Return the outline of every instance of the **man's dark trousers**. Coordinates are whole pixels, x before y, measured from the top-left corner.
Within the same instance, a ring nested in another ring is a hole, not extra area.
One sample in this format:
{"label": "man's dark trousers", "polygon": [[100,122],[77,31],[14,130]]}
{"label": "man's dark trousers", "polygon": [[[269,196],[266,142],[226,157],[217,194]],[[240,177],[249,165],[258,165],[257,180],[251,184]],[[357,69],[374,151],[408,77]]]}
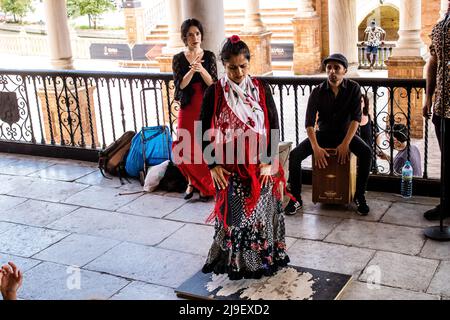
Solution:
{"label": "man's dark trousers", "polygon": [[449,198],[450,190],[450,165],[448,165],[450,162],[450,119],[446,118],[445,120],[445,144],[446,145],[442,146],[441,137],[441,116],[433,115],[432,121],[435,127],[435,131],[439,144],[441,152],[444,152],[445,166],[444,178],[445,190],[444,213],[449,214],[450,206],[450,196]]}
{"label": "man's dark trousers", "polygon": [[[350,151],[356,155],[359,159],[357,171],[356,196],[364,195],[366,189],[372,161],[372,150],[360,137],[355,135],[351,141],[349,147]],[[307,138],[291,151],[289,158],[289,180],[291,193],[296,199],[300,199],[302,182],[301,164],[304,159],[313,154],[312,146],[309,139]],[[317,131],[316,135],[318,143],[321,148],[335,148],[344,140],[345,135],[340,135],[334,132],[323,132]]]}

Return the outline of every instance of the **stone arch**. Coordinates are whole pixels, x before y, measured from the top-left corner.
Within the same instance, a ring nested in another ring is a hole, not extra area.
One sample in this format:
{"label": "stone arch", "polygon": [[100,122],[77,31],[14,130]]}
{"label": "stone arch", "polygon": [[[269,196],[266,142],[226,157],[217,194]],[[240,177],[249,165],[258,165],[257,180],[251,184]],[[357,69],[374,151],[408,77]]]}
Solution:
{"label": "stone arch", "polygon": [[368,25],[371,20],[374,19],[377,21],[377,25],[381,26],[386,32],[386,41],[397,41],[399,36],[398,37],[399,23],[399,8],[392,4],[384,4],[378,6],[367,14],[358,25],[358,40],[363,42],[364,36],[364,31]]}

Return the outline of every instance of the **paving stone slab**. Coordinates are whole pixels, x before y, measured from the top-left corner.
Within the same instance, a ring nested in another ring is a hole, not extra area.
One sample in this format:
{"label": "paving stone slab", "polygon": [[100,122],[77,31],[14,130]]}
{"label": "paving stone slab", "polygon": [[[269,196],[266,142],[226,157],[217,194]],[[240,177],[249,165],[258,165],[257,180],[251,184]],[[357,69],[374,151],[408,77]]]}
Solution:
{"label": "paving stone slab", "polygon": [[115,211],[122,212],[144,216],[161,218],[172,212],[177,209],[186,204],[186,200],[150,194],[145,194],[140,197],[125,205]]}
{"label": "paving stone slab", "polygon": [[[23,198],[13,197],[12,196],[0,195],[0,214],[22,203],[26,201],[28,199]],[[1,221],[1,217],[0,219]]]}
{"label": "paving stone slab", "polygon": [[128,183],[128,181],[127,181],[121,186],[120,187],[121,190],[124,191],[132,192],[143,191],[143,187],[140,183],[140,181],[134,178],[130,178]]}
{"label": "paving stone slab", "polygon": [[12,262],[24,273],[31,269],[42,262],[42,261],[34,259],[29,258],[25,258],[8,254],[5,254],[0,252],[0,265],[3,265],[9,263],[7,262]]}
{"label": "paving stone slab", "polygon": [[[0,221],[0,234],[7,231],[7,230],[12,228],[18,225],[15,224],[6,222],[4,222]],[[1,251],[1,247],[0,249]]]}
{"label": "paving stone slab", "polygon": [[211,214],[214,207],[214,202],[202,203],[204,202],[190,202],[190,201],[175,211],[164,217],[167,219],[202,224],[206,224],[206,221],[210,214]]}
{"label": "paving stone slab", "polygon": [[75,166],[68,164],[55,164],[29,175],[29,176],[33,177],[37,177],[47,179],[59,180],[64,181],[68,181],[70,182],[94,172],[95,170],[94,168],[82,166]]}
{"label": "paving stone slab", "polygon": [[152,218],[142,217],[93,209],[81,208],[49,225],[49,228],[90,235],[125,241],[151,245],[155,245],[162,241],[184,225],[182,223]]}
{"label": "paving stone slab", "polygon": [[422,230],[418,228],[405,227],[379,223],[351,220],[346,220],[340,224],[325,239],[326,242],[330,242],[359,247],[408,254],[413,255],[417,255],[420,251],[425,241]]}
{"label": "paving stone slab", "polygon": [[0,153],[0,165],[2,166],[7,165],[12,162],[20,159],[14,157],[14,154],[2,153]]}
{"label": "paving stone slab", "polygon": [[373,281],[378,281],[378,275],[379,277],[380,284],[399,288],[425,292],[429,285],[439,263],[437,260],[432,260],[423,258],[388,252],[377,252],[364,271],[359,280],[366,282],[369,279],[376,279]]}
{"label": "paving stone slab", "polygon": [[366,284],[368,283],[357,281],[352,281],[343,293],[340,300],[440,300],[440,297],[438,295],[434,295],[418,292],[396,288],[393,288],[380,285],[379,286],[371,285]]}
{"label": "paving stone slab", "polygon": [[28,182],[28,183],[33,180],[32,179],[18,176],[4,175],[0,175],[0,194],[6,194],[18,187],[17,186],[17,184],[24,180]]}
{"label": "paving stone slab", "polygon": [[3,174],[16,175],[23,176],[28,175],[51,166],[52,164],[46,161],[38,161],[34,159],[21,159],[19,160],[14,160],[0,166],[0,173]]}
{"label": "paving stone slab", "polygon": [[19,292],[19,297],[23,299],[30,300],[101,300],[108,299],[128,284],[128,280],[108,275],[76,268],[70,266],[66,266],[45,262],[30,270],[27,274],[22,288]]}
{"label": "paving stone slab", "polygon": [[30,257],[40,251],[59,241],[68,235],[68,233],[64,232],[28,226],[18,225],[0,234],[0,247],[2,252],[25,257]]}
{"label": "paving stone slab", "polygon": [[370,198],[382,200],[395,202],[399,202],[413,204],[418,204],[434,206],[438,205],[440,201],[441,200],[437,197],[432,197],[418,196],[412,195],[414,196],[408,199],[403,198],[400,194],[380,192],[369,191],[371,192],[366,193],[368,194]]}
{"label": "paving stone slab", "polygon": [[448,242],[438,242],[433,240],[427,239],[425,244],[421,251],[420,256],[427,258],[441,260],[450,260],[450,246]]}
{"label": "paving stone slab", "polygon": [[168,249],[176,250],[189,253],[200,255],[206,257],[213,242],[214,230],[213,226],[208,226],[191,224],[187,224],[173,234],[161,243],[158,247]]}
{"label": "paving stone slab", "polygon": [[391,206],[383,217],[381,221],[387,223],[406,226],[419,227],[427,227],[436,225],[436,222],[426,220],[423,216],[423,213],[428,210],[434,208],[434,206],[426,205],[422,205],[409,203],[397,202]]}
{"label": "paving stone slab", "polygon": [[368,262],[374,254],[374,251],[370,250],[351,247],[308,240],[297,240],[287,251],[287,252],[291,260],[291,265],[299,266],[309,268],[325,271],[334,272],[352,275],[357,274],[363,270]]}
{"label": "paving stone slab", "polygon": [[107,251],[120,243],[120,241],[84,235],[72,234],[55,244],[40,252],[32,258],[34,258],[66,265],[83,266],[103,254]]}
{"label": "paving stone slab", "polygon": [[94,185],[104,187],[116,188],[120,188],[122,186],[118,177],[110,176],[111,180],[103,176],[99,170],[97,168],[97,170],[89,174],[77,179],[75,182],[83,184]]}
{"label": "paving stone slab", "polygon": [[77,205],[87,207],[99,209],[109,210],[113,211],[126,204],[141,196],[141,194],[119,195],[122,191],[118,189],[112,188],[106,188],[95,186],[91,186],[73,195],[64,200],[65,203]]}
{"label": "paving stone slab", "polygon": [[298,239],[290,237],[285,237],[285,240],[287,249],[289,249]]}
{"label": "paving stone slab", "polygon": [[[11,209],[4,211],[0,211],[0,220],[9,221],[17,223],[41,227],[44,227],[77,209],[77,206],[34,200],[28,200]],[[25,200],[24,198],[15,198]]]}
{"label": "paving stone slab", "polygon": [[84,189],[88,186],[80,184],[61,181],[40,179],[41,178],[20,177],[12,182],[15,184],[14,188],[8,192],[9,195],[53,202],[59,202]]}
{"label": "paving stone slab", "polygon": [[450,297],[450,261],[442,261],[438,268],[438,269],[432,280],[430,285],[427,291],[427,293],[435,294],[439,294],[443,296]]}
{"label": "paving stone slab", "polygon": [[341,219],[328,217],[324,216],[308,214],[297,214],[293,216],[285,216],[286,235],[291,237],[315,240],[322,240],[343,220]]}
{"label": "paving stone slab", "polygon": [[337,218],[350,219],[369,221],[379,221],[381,218],[392,204],[392,202],[379,200],[367,199],[367,202],[370,208],[370,213],[366,216],[362,216],[356,213],[356,205],[352,204],[344,205],[340,205],[322,204],[320,203],[314,204],[310,202],[305,202],[303,210],[304,213],[313,214]]}
{"label": "paving stone slab", "polygon": [[176,295],[173,288],[144,283],[139,281],[133,281],[119,292],[112,297],[111,300],[181,300]]}
{"label": "paving stone slab", "polygon": [[175,288],[201,269],[205,261],[204,257],[175,251],[128,243],[122,243],[87,265],[86,269],[112,274],[159,285]]}

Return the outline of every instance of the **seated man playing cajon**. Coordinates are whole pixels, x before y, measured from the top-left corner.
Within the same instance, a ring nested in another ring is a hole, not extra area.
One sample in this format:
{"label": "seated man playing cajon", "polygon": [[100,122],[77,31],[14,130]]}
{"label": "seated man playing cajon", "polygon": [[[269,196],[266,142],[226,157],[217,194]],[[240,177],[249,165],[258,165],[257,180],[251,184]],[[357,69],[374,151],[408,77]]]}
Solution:
{"label": "seated man playing cajon", "polygon": [[[357,171],[356,193],[354,199],[360,215],[367,215],[369,211],[365,198],[365,192],[370,171],[372,156],[371,149],[359,136],[355,135],[361,120],[361,89],[357,83],[344,77],[347,72],[348,62],[342,54],[333,54],[324,60],[328,79],[314,89],[309,97],[305,120],[305,125],[308,137],[291,151],[289,159],[289,180],[291,193],[296,200],[290,200],[285,209],[285,215],[294,215],[303,205],[301,194],[301,164],[304,159],[313,154],[315,163],[320,168],[326,168],[328,154],[324,148],[336,148],[339,164],[349,160],[351,150],[359,159],[359,165]],[[316,133],[314,129],[317,114],[318,129]]]}

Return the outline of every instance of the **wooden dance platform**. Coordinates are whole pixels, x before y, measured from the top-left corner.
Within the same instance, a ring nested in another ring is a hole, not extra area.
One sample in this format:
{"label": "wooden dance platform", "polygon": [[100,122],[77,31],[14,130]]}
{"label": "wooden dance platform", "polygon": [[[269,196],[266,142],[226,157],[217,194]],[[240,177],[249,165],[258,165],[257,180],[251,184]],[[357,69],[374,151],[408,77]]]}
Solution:
{"label": "wooden dance platform", "polygon": [[230,281],[227,275],[204,274],[200,271],[185,282],[175,290],[177,296],[188,299],[205,300],[334,300],[339,299],[344,290],[351,280],[352,276],[348,275],[305,268],[294,266],[288,266],[278,271],[273,277],[263,277],[260,279],[246,279]]}

